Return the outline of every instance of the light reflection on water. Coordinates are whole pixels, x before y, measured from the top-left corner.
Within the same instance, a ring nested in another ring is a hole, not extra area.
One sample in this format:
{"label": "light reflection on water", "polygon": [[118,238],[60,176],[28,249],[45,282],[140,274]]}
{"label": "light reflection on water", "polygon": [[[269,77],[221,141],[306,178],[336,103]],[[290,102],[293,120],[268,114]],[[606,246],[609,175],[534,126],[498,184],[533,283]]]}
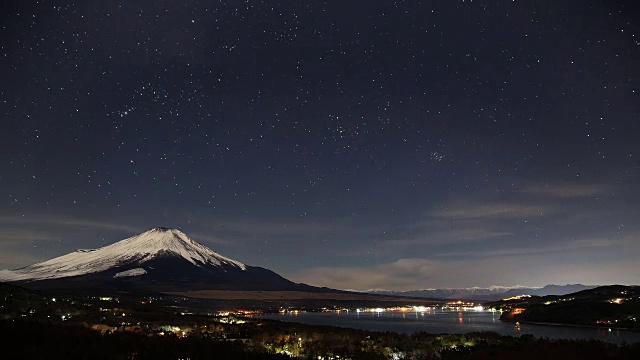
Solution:
{"label": "light reflection on water", "polygon": [[517,336],[529,334],[539,337],[575,339],[594,339],[617,343],[628,342],[626,343],[640,342],[640,331],[632,331],[572,327],[506,323],[499,320],[500,314],[488,311],[467,311],[431,309],[423,312],[415,311],[406,312],[394,311],[357,312],[353,311],[336,313],[332,312],[324,313],[301,312],[297,314],[265,314],[260,317],[277,320],[297,322],[316,325],[329,325],[362,329],[376,331],[389,331],[411,333],[421,331],[433,333],[460,333],[490,331],[504,335]]}

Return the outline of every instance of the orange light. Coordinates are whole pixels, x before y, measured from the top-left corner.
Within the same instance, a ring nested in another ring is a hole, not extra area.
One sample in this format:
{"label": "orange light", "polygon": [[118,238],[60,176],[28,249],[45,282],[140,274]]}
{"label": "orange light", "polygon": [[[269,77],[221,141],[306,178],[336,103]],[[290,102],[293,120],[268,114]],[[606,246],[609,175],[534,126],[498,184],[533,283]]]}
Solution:
{"label": "orange light", "polygon": [[525,308],[514,308],[513,310],[512,308],[511,314],[514,315],[520,314],[524,312],[525,310]]}

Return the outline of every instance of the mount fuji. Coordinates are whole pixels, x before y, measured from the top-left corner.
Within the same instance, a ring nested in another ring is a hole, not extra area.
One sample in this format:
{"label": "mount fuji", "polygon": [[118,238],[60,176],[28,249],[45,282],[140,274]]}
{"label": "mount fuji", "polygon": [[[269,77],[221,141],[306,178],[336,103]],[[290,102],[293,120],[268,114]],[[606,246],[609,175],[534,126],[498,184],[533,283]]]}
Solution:
{"label": "mount fuji", "polygon": [[265,268],[250,266],[223,256],[198,243],[179,230],[166,228],[156,228],[101,248],[88,250],[79,250],[50,260],[14,270],[0,270],[0,281],[9,282],[33,289],[86,290],[107,290],[168,292],[175,291],[216,290],[251,290],[323,292],[328,290],[307,285],[294,283]]}

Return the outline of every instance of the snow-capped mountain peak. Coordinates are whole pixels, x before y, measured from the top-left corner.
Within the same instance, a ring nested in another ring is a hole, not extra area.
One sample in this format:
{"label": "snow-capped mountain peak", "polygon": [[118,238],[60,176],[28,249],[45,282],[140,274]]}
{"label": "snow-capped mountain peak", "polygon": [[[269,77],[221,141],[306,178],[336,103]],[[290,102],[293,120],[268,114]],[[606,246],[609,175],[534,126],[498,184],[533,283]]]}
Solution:
{"label": "snow-capped mountain peak", "polygon": [[200,263],[215,265],[220,265],[224,264],[233,265],[244,269],[245,265],[239,262],[232,260],[214,252],[210,249],[196,242],[180,230],[167,228],[158,227],[100,249],[98,250],[107,250],[111,253],[122,254],[138,254],[147,257],[154,257],[166,253],[171,253],[179,255],[196,266]]}
{"label": "snow-capped mountain peak", "polygon": [[0,280],[9,281],[27,281],[51,279],[83,275],[135,264],[139,266],[150,260],[164,256],[177,257],[181,258],[196,266],[212,265],[218,267],[231,267],[246,271],[246,266],[239,262],[225,257],[198,243],[179,230],[159,227],[101,248],[90,250],[80,250],[43,262],[12,271],[8,270],[0,271]]}

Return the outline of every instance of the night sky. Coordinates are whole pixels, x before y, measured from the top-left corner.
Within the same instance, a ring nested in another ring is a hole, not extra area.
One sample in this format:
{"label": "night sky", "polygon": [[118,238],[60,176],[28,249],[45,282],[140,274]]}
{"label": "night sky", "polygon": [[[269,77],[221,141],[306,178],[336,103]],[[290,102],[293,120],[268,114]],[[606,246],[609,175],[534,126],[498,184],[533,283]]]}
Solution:
{"label": "night sky", "polygon": [[0,269],[20,267],[83,248],[100,247],[158,226],[176,227],[219,253],[251,265],[267,267],[295,281],[344,289],[407,289],[501,285],[542,286],[549,283],[638,284],[640,262],[640,12],[633,1],[514,1],[510,0],[370,1],[197,1],[181,0],[117,1],[5,0],[0,3]]}

